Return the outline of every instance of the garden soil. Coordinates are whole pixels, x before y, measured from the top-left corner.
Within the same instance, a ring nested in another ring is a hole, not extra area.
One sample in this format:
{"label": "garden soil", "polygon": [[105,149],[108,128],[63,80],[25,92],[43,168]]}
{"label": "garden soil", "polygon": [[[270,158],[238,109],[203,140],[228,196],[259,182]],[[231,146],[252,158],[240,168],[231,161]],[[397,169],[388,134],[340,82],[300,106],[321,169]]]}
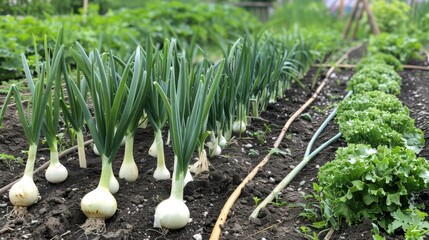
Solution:
{"label": "garden soil", "polygon": [[[134,154],[139,170],[139,179],[132,184],[119,179],[120,189],[115,195],[118,205],[117,213],[106,221],[106,231],[96,235],[85,235],[80,226],[84,223],[86,218],[80,209],[80,201],[85,194],[94,189],[97,185],[101,170],[101,162],[99,157],[93,154],[91,146],[87,147],[88,168],[84,169],[79,168],[77,153],[71,153],[60,160],[70,172],[66,182],[59,184],[50,184],[45,180],[43,172],[35,175],[34,180],[39,189],[40,199],[36,204],[28,208],[29,214],[25,219],[9,219],[8,214],[12,209],[7,193],[0,195],[0,239],[159,239],[183,240],[200,239],[208,239],[219,214],[226,200],[245,177],[264,157],[271,149],[284,124],[289,118],[312,94],[310,87],[316,69],[312,69],[302,81],[309,87],[304,89],[296,85],[286,93],[286,98],[272,105],[258,118],[252,118],[246,133],[235,137],[229,144],[220,157],[210,157],[210,172],[195,176],[193,181],[186,185],[184,198],[191,214],[190,223],[183,229],[170,231],[153,228],[153,217],[156,205],[169,196],[171,181],[155,181],[152,176],[157,161],[147,154],[153,140],[152,129],[139,129],[136,136]],[[249,217],[259,199],[264,199],[279,182],[301,161],[308,142],[327,115],[346,93],[345,86],[353,72],[344,70],[335,72],[315,102],[291,125],[279,147],[286,155],[273,155],[268,163],[244,189],[231,211],[226,222],[222,227],[222,239],[279,239],[283,240],[308,239],[299,229],[310,226],[310,222],[300,214],[317,210],[318,205],[311,196],[314,192],[312,186],[317,180],[318,168],[334,158],[336,149],[346,145],[342,140],[336,142],[315,157],[294,179],[284,191],[274,201],[261,211],[258,219],[250,221]],[[0,188],[21,176],[25,166],[18,160],[26,158],[25,151],[28,147],[18,119],[16,109],[12,107],[8,110],[6,119],[0,131],[0,153],[16,156],[18,162],[11,160],[0,160]],[[429,72],[413,70],[409,71],[405,70],[401,74],[404,80],[399,98],[408,106],[417,126],[425,132],[425,140],[429,142]],[[371,231],[372,227],[371,223],[365,222],[353,227],[344,226],[341,230],[335,231],[330,239],[372,239]],[[338,133],[338,126],[332,122],[323,132],[316,143],[316,147]],[[46,145],[40,145],[36,168],[48,160],[49,156]],[[114,172],[117,177],[124,151],[120,149],[114,162]],[[173,154],[171,148],[165,146],[167,166],[172,171]],[[429,206],[429,192],[421,192],[418,199]],[[429,148],[427,143],[420,155],[429,160]],[[321,240],[328,231],[313,229]],[[63,148],[67,148],[68,140],[62,140]],[[399,235],[387,239],[402,239]]]}

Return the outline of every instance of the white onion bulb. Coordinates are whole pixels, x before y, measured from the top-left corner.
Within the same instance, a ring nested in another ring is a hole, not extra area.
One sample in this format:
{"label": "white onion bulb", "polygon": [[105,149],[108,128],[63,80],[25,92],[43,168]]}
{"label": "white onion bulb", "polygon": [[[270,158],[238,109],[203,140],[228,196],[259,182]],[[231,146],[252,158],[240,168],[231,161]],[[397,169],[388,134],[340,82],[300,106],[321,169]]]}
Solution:
{"label": "white onion bulb", "polygon": [[51,183],[60,183],[64,181],[65,181],[68,176],[68,172],[66,168],[59,162],[52,164],[50,164],[45,173],[45,178]]}
{"label": "white onion bulb", "polygon": [[190,213],[188,208],[183,200],[170,197],[162,202],[156,207],[154,221],[154,227],[158,228],[177,229],[183,228],[188,222],[190,217]]}
{"label": "white onion bulb", "polygon": [[106,189],[101,187],[97,187],[96,189],[88,193],[82,198],[81,203],[81,209],[85,215],[89,218],[99,218],[106,219],[112,217],[115,213],[117,209],[117,203],[113,195]]}
{"label": "white onion bulb", "polygon": [[12,186],[9,192],[9,198],[11,202],[14,206],[25,207],[27,207],[32,205],[37,202],[38,198],[38,189],[34,182],[32,177],[26,176],[24,175],[21,179]]}
{"label": "white onion bulb", "polygon": [[237,121],[239,120],[235,121],[234,120],[233,127],[233,132],[237,133],[241,133],[245,132],[246,128],[246,124],[242,121]]}

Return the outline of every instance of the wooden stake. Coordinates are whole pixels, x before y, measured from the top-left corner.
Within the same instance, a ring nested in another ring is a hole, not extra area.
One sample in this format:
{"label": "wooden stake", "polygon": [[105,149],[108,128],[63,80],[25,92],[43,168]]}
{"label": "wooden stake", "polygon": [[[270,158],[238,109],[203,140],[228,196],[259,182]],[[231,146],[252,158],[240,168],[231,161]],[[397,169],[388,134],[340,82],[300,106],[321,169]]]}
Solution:
{"label": "wooden stake", "polygon": [[364,8],[368,16],[368,19],[369,21],[374,35],[376,35],[380,34],[380,31],[377,24],[376,20],[370,8],[367,0],[361,0],[363,4],[363,8]]}
{"label": "wooden stake", "polygon": [[351,13],[347,24],[343,34],[343,38],[346,39],[348,35],[354,18],[358,9],[360,4],[360,0],[356,0]]}
{"label": "wooden stake", "polygon": [[340,0],[339,5],[339,12],[338,16],[339,20],[342,20],[344,16],[344,0]]}
{"label": "wooden stake", "polygon": [[356,22],[353,30],[352,39],[356,39],[357,32],[359,27],[359,24],[363,16],[363,12],[362,8],[359,8],[358,13],[357,21]]}

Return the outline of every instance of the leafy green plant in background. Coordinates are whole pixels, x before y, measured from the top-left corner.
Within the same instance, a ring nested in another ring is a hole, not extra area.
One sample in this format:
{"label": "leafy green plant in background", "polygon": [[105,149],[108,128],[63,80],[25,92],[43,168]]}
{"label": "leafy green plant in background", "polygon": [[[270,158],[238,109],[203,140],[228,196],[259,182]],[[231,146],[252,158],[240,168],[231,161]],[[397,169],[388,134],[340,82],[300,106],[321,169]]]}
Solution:
{"label": "leafy green plant in background", "polygon": [[369,57],[362,58],[356,66],[356,71],[359,71],[368,66],[381,64],[385,64],[390,66],[394,68],[395,71],[402,71],[403,69],[402,64],[397,58],[392,55],[383,53],[376,53],[376,54],[368,56]]}
{"label": "leafy green plant in background", "polygon": [[[87,17],[80,15],[44,15],[44,18],[36,18],[32,16],[1,16],[0,21],[0,80],[18,77],[21,75],[22,68],[19,57],[22,52],[28,56],[30,66],[34,65],[35,61],[34,56],[36,51],[43,57],[43,44],[37,45],[36,49],[27,46],[32,46],[34,33],[36,42],[43,42],[43,36],[47,34],[49,47],[53,46],[53,40],[58,29],[64,25],[65,47],[71,46],[75,41],[79,41],[84,48],[89,50],[97,48],[102,52],[111,50],[121,57],[127,58],[138,44],[143,45],[149,34],[157,44],[162,46],[164,38],[174,37],[183,42],[190,42],[194,36],[198,45],[203,46],[211,46],[218,38],[235,39],[247,31],[254,32],[259,28],[260,24],[251,14],[242,9],[231,5],[197,2],[190,4],[179,1],[151,1],[144,4],[142,8],[122,9],[107,12],[104,16],[99,14],[100,9],[98,5],[89,5]],[[139,16],[139,21],[135,21],[135,16]]]}
{"label": "leafy green plant in background", "polygon": [[422,49],[422,45],[418,39],[418,38],[405,34],[393,34],[383,33],[377,36],[371,36],[369,43],[368,50],[370,54],[383,53],[392,55],[398,59],[403,63],[405,63],[411,60],[418,59],[422,59],[421,53]]}
{"label": "leafy green plant in background", "polygon": [[428,187],[429,179],[429,166],[424,158],[417,158],[413,151],[398,147],[392,149],[385,146],[379,146],[375,149],[368,145],[358,144],[349,144],[348,147],[340,148],[337,150],[335,159],[321,167],[318,176],[319,184],[315,186],[322,191],[319,192],[325,201],[333,211],[334,216],[344,219],[349,224],[357,223],[364,219],[369,219],[376,222],[385,229],[396,219],[394,213],[398,210],[405,210],[412,204],[413,194]]}
{"label": "leafy green plant in background", "polygon": [[372,11],[376,18],[380,31],[390,33],[401,33],[406,31],[409,24],[410,16],[410,11],[411,9],[409,5],[403,1],[397,0],[388,1],[384,0],[374,0],[371,6]]}

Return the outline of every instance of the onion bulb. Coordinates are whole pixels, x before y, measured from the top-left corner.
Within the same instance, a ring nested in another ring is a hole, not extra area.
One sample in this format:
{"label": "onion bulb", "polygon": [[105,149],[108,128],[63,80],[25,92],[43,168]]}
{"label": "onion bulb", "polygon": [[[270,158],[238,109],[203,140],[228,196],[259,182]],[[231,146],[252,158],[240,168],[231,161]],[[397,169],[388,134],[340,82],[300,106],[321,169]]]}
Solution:
{"label": "onion bulb", "polygon": [[177,229],[183,228],[188,223],[190,216],[190,212],[183,200],[171,197],[161,202],[156,208],[154,220],[154,227],[158,228]]}
{"label": "onion bulb", "polygon": [[[186,205],[183,200],[183,190],[185,185],[184,178],[186,177],[181,174],[177,174],[176,170],[175,168],[174,176],[172,181],[172,185],[170,197],[159,204],[158,205],[155,210],[154,223],[154,227],[160,228],[175,229],[179,229],[183,227],[188,223],[190,215],[189,209]],[[175,161],[176,164],[176,158]]]}
{"label": "onion bulb", "polygon": [[234,120],[233,127],[233,132],[237,133],[241,133],[245,132],[246,128],[246,124],[242,121],[236,120],[235,122]]}
{"label": "onion bulb", "polygon": [[96,189],[88,193],[82,198],[81,203],[81,209],[85,215],[89,218],[99,218],[106,219],[112,217],[115,213],[117,209],[117,203],[113,195],[105,188],[101,187],[97,187]]}
{"label": "onion bulb", "polygon": [[170,178],[170,173],[165,164],[164,148],[163,143],[162,135],[161,131],[159,129],[155,130],[155,140],[150,149],[149,150],[149,154],[153,155],[151,154],[151,150],[154,151],[157,158],[157,165],[155,170],[153,176],[157,181],[160,180],[166,180]]}
{"label": "onion bulb", "polygon": [[124,179],[129,182],[133,182],[137,180],[138,176],[138,168],[136,164],[134,159],[133,152],[134,136],[132,135],[127,135],[126,137],[125,152],[122,164],[121,165],[119,173],[119,178]]}
{"label": "onion bulb", "polygon": [[114,194],[118,192],[119,188],[119,183],[115,176],[114,177],[113,171],[110,178],[109,187],[109,189],[110,193]]}
{"label": "onion bulb", "polygon": [[68,172],[66,168],[60,163],[56,146],[53,146],[55,147],[51,149],[50,156],[50,163],[45,173],[45,178],[51,183],[60,183],[64,181],[65,181],[68,176]]}
{"label": "onion bulb", "polygon": [[65,181],[68,176],[68,172],[66,168],[59,162],[52,164],[50,164],[45,173],[45,178],[51,183],[60,183],[64,181]]}
{"label": "onion bulb", "polygon": [[218,145],[221,146],[219,147],[223,149],[226,145],[227,143],[226,138],[224,136],[220,135],[218,138]]}
{"label": "onion bulb", "polygon": [[38,189],[34,182],[32,177],[24,175],[21,179],[12,186],[9,192],[9,199],[14,206],[19,207],[27,207],[32,205],[37,202],[38,198]]}
{"label": "onion bulb", "polygon": [[153,157],[157,157],[157,153],[158,151],[156,141],[156,140],[155,138],[150,148],[149,149],[149,155]]}
{"label": "onion bulb", "polygon": [[112,194],[109,189],[111,185],[112,175],[113,175],[111,162],[104,156],[102,156],[102,170],[99,183],[96,189],[88,193],[82,198],[81,203],[81,209],[86,216],[88,217],[84,224],[80,227],[85,230],[85,234],[95,233],[99,233],[105,230],[105,219],[112,217],[115,213],[117,209],[117,204],[116,200]]}

